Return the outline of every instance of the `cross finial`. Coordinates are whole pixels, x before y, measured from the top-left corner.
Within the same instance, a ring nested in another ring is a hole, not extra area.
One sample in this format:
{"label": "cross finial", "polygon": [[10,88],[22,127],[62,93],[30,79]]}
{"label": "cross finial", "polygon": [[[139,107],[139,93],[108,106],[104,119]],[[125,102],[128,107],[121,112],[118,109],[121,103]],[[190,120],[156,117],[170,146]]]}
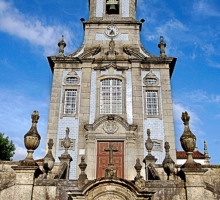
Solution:
{"label": "cross finial", "polygon": [[114,165],[113,162],[113,152],[117,152],[119,150],[116,148],[114,148],[112,142],[109,146],[109,148],[105,148],[104,150],[108,152],[109,152],[109,166],[113,166]]}

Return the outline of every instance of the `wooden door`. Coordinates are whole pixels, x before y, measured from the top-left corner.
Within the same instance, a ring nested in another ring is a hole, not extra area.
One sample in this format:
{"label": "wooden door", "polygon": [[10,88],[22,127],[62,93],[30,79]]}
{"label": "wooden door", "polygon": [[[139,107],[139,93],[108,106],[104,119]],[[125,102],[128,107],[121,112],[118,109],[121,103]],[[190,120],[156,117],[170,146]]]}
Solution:
{"label": "wooden door", "polygon": [[118,152],[114,152],[113,155],[113,160],[114,166],[117,171],[117,177],[122,178],[124,178],[124,142],[120,141],[100,141],[98,142],[97,155],[97,178],[105,177],[105,171],[108,167],[109,161],[109,152],[107,152],[103,149],[108,148],[110,147],[108,146],[112,143],[114,148],[118,148]]}

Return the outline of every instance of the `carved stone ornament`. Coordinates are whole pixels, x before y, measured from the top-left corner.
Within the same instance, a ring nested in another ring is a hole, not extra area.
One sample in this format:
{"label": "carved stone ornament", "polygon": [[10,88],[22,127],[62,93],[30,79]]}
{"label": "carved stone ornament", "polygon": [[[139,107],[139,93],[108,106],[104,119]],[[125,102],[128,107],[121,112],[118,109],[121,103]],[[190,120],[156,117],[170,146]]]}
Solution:
{"label": "carved stone ornament", "polygon": [[142,165],[140,164],[140,160],[138,157],[136,160],[136,163],[134,167],[137,173],[136,177],[135,178],[135,185],[141,189],[145,188],[145,182],[143,178],[144,177],[140,175],[141,169],[142,169]]}
{"label": "carved stone ornament", "polygon": [[168,142],[165,142],[165,146],[164,147],[166,151],[166,155],[164,160],[162,164],[163,164],[163,166],[164,170],[167,175],[167,180],[169,180],[170,174],[174,173],[175,169],[175,163],[170,156],[169,152],[170,146]]}
{"label": "carved stone ornament", "polygon": [[25,134],[24,139],[24,143],[27,150],[28,154],[24,161],[22,161],[21,165],[35,165],[35,163],[33,157],[33,153],[35,149],[37,149],[40,143],[41,138],[37,130],[37,125],[39,117],[39,115],[38,111],[35,110],[31,116],[32,120],[32,125],[29,131]]}
{"label": "carved stone ornament", "polygon": [[145,167],[147,167],[148,163],[153,163],[151,162],[155,163],[157,159],[151,154],[151,152],[153,148],[153,142],[150,137],[150,129],[147,129],[147,135],[148,137],[145,143],[145,146],[148,152],[148,155],[144,158],[143,162],[145,163]]}
{"label": "carved stone ornament", "polygon": [[53,144],[53,139],[49,139],[48,146],[48,152],[44,158],[43,167],[45,169],[46,173],[45,179],[46,179],[53,168],[54,166],[55,160],[52,154],[52,147],[54,143]]}
{"label": "carved stone ornament", "polygon": [[69,156],[68,150],[70,146],[71,141],[69,137],[69,133],[70,131],[68,127],[66,129],[66,136],[63,141],[64,141],[64,145],[65,151],[61,156]]}
{"label": "carved stone ornament", "polygon": [[153,143],[150,137],[150,129],[147,129],[147,133],[148,139],[147,139],[145,144],[146,148],[148,151],[148,155],[151,155],[151,152],[153,148]]}
{"label": "carved stone ornament", "polygon": [[140,160],[138,157],[136,160],[136,163],[134,167],[137,173],[136,178],[139,178],[141,175],[140,174],[142,167],[141,163],[140,165]]}
{"label": "carved stone ornament", "polygon": [[141,189],[144,189],[146,185],[145,180],[142,178],[144,177],[140,178],[136,180],[135,181],[135,185]]}
{"label": "carved stone ornament", "polygon": [[164,41],[164,37],[162,36],[160,36],[160,44],[159,42],[158,46],[160,49],[160,56],[161,58],[165,58],[166,56],[165,51],[166,43]]}
{"label": "carved stone ornament", "polygon": [[79,165],[80,171],[81,169],[81,174],[80,174],[78,179],[79,185],[79,187],[83,187],[88,181],[87,174],[86,176],[85,170],[87,166],[86,161],[85,163],[85,158],[83,157],[81,157],[81,163]]}
{"label": "carved stone ornament", "polygon": [[103,130],[107,133],[109,134],[113,134],[117,131],[119,127],[117,125],[115,121],[109,120],[110,121],[106,121],[103,126]]}
{"label": "carved stone ornament", "polygon": [[59,54],[56,56],[64,56],[64,49],[66,46],[66,44],[64,40],[64,36],[62,34],[62,39],[61,40],[58,44],[59,48]]}
{"label": "carved stone ornament", "polygon": [[184,131],[181,137],[180,138],[181,145],[184,150],[185,151],[187,155],[187,159],[186,163],[181,167],[183,168],[201,168],[201,164],[195,162],[193,159],[192,155],[194,150],[196,146],[196,137],[191,131],[189,127],[189,123],[190,117],[187,112],[183,112],[181,118],[184,123],[185,126]]}

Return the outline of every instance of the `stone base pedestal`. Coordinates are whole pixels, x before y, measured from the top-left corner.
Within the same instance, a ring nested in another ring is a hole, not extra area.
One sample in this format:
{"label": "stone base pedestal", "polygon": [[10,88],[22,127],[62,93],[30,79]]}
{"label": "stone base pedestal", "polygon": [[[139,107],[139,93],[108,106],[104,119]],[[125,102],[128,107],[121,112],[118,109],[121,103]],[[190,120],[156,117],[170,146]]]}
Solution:
{"label": "stone base pedestal", "polygon": [[153,165],[154,167],[157,160],[153,155],[148,155],[144,158],[143,162],[145,163],[145,172],[146,180],[150,180],[149,172],[148,167],[151,163],[152,167]]}
{"label": "stone base pedestal", "polygon": [[16,172],[16,184],[14,188],[14,199],[21,200],[28,199],[32,199],[34,183],[35,173],[38,168],[37,166],[15,166],[11,168]]}
{"label": "stone base pedestal", "polygon": [[189,200],[193,200],[197,199],[201,200],[205,200],[204,197],[204,189],[203,174],[208,170],[204,169],[195,169],[185,168],[181,170],[184,173],[185,177],[185,181],[186,195],[186,199]]}
{"label": "stone base pedestal", "polygon": [[64,155],[63,153],[60,158],[59,156],[59,160],[61,161],[61,164],[65,162],[65,163],[69,164],[68,165],[66,173],[66,179],[68,180],[69,179],[69,175],[70,163],[72,161],[72,157],[68,154]]}

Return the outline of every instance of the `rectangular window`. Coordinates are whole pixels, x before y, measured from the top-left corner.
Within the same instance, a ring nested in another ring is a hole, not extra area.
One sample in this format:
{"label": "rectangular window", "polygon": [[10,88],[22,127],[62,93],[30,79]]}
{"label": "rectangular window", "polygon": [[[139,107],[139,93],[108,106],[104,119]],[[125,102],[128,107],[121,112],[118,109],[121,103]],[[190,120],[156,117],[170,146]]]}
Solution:
{"label": "rectangular window", "polygon": [[147,115],[152,116],[152,115],[156,116],[154,115],[159,115],[158,100],[158,91],[147,90],[146,93],[146,109]]}
{"label": "rectangular window", "polygon": [[122,81],[117,79],[105,79],[101,81],[100,94],[100,114],[122,114]]}
{"label": "rectangular window", "polygon": [[75,114],[76,112],[76,104],[77,90],[67,89],[69,90],[65,90],[65,94],[64,107],[64,114]]}

